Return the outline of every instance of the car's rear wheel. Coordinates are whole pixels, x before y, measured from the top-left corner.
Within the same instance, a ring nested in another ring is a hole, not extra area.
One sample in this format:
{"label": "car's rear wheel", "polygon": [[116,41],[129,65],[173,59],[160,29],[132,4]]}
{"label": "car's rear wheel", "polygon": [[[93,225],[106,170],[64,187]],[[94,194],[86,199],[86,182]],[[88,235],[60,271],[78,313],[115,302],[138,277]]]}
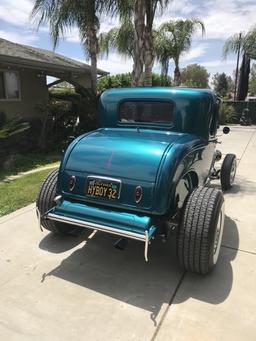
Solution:
{"label": "car's rear wheel", "polygon": [[236,173],[237,166],[236,155],[232,154],[227,154],[224,159],[221,167],[220,176],[221,185],[223,190],[227,190],[231,188],[234,182],[235,177]]}
{"label": "car's rear wheel", "polygon": [[223,232],[225,215],[224,204],[224,200],[222,192],[213,188],[203,187],[195,189],[188,198],[185,205],[179,229],[177,244],[178,257],[180,265],[186,270],[192,272],[202,274],[206,274],[216,265],[220,250]]}
{"label": "car's rear wheel", "polygon": [[54,198],[56,197],[56,193],[58,174],[58,169],[55,169],[46,177],[42,184],[37,198],[36,205],[42,217],[41,220],[41,225],[46,229],[56,234],[77,234],[83,229],[78,227],[58,222],[52,221],[48,219],[43,218],[43,215],[49,210],[55,206]]}

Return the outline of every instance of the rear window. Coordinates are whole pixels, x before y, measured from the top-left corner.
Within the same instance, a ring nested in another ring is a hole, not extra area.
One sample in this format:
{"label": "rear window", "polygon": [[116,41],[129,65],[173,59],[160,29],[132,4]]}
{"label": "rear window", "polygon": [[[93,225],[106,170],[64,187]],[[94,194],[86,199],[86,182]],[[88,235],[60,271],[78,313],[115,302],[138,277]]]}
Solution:
{"label": "rear window", "polygon": [[172,102],[162,101],[126,101],[121,103],[119,111],[119,119],[121,123],[135,123],[139,122],[144,123],[167,124],[171,124],[173,117],[173,107],[174,107]]}

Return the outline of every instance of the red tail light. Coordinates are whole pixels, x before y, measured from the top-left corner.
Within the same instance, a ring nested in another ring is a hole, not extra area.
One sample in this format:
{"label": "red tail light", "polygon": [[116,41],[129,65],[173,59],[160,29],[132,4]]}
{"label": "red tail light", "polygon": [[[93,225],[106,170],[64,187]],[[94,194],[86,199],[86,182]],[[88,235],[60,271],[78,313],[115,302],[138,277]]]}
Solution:
{"label": "red tail light", "polygon": [[143,191],[141,186],[137,186],[135,189],[135,202],[138,203],[141,201],[143,195]]}
{"label": "red tail light", "polygon": [[70,191],[73,191],[74,188],[76,183],[76,177],[74,176],[70,176],[68,182],[68,186]]}

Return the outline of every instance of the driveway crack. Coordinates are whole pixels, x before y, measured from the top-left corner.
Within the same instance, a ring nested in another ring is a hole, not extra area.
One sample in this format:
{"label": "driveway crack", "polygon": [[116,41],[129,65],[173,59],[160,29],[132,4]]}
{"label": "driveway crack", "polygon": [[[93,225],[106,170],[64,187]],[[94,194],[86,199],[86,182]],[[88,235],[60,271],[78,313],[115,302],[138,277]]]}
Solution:
{"label": "driveway crack", "polygon": [[158,333],[168,312],[173,302],[180,287],[185,277],[186,273],[186,271],[184,271],[179,281],[173,294],[172,295],[166,308],[162,315],[162,316],[159,322],[151,339],[151,341],[155,341]]}

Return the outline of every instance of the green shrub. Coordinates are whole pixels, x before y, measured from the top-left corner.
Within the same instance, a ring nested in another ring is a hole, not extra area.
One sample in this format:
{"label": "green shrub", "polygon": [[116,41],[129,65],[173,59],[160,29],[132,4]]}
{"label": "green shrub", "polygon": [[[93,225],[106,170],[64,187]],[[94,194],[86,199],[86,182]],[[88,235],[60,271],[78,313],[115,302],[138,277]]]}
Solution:
{"label": "green shrub", "polygon": [[247,108],[249,109],[251,119],[253,124],[256,124],[256,101],[229,101],[231,100],[223,102],[225,103],[229,106],[233,106],[237,114],[237,124],[239,121],[239,119],[244,109]]}
{"label": "green shrub", "polygon": [[235,123],[239,122],[238,121],[238,115],[233,106],[231,105],[227,105],[226,103],[222,103],[220,107],[220,124]]}
{"label": "green shrub", "polygon": [[[99,93],[103,92],[105,90],[110,88],[125,87],[131,87],[132,82],[132,78],[131,73],[128,73],[124,74],[119,74],[111,76],[106,76],[102,77],[98,80],[97,85]],[[171,78],[168,76],[165,80],[161,75],[154,73],[152,75],[152,86],[170,86],[172,85]]]}
{"label": "green shrub", "polygon": [[11,119],[5,122],[6,123],[2,125],[0,129],[0,139],[5,139],[15,134],[26,130],[29,129],[30,126],[28,122],[24,122],[21,118],[15,117]]}
{"label": "green shrub", "polygon": [[72,103],[69,101],[61,100],[57,100],[53,99],[50,101],[49,108],[50,112],[54,115],[60,115],[62,116],[71,112],[72,107]]}

